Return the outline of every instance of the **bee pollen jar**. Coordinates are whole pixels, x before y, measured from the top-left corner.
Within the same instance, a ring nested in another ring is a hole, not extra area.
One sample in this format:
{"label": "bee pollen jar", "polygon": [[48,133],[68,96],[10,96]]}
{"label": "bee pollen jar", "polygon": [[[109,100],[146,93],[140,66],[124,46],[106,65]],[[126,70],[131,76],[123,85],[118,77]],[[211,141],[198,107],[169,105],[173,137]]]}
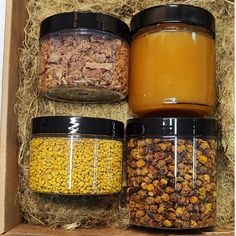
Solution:
{"label": "bee pollen jar", "polygon": [[49,98],[57,100],[85,102],[85,103],[94,102],[110,102],[120,100],[126,97],[128,92],[128,76],[129,54],[129,27],[122,21],[111,16],[99,13],[83,12],[71,12],[67,13],[62,13],[51,16],[42,21],[40,29],[39,75],[38,86],[39,92]]}
{"label": "bee pollen jar", "polygon": [[117,193],[121,190],[122,176],[122,163],[123,149],[124,127],[123,123],[118,121],[106,119],[82,117],[51,116],[47,117],[37,117],[32,120],[32,137],[30,147],[30,172],[29,185],[30,189],[36,192],[60,194],[75,194],[79,195],[100,194],[110,194]]}
{"label": "bee pollen jar", "polygon": [[137,115],[194,116],[201,116],[213,112],[215,109],[216,97],[215,86],[215,20],[212,14],[206,10],[202,8],[186,5],[163,5],[143,10],[134,16],[131,21],[131,29],[132,39],[130,51],[130,70],[129,93],[129,106],[132,112]]}
{"label": "bee pollen jar", "polygon": [[131,220],[131,224],[155,228],[168,228],[185,229],[209,227],[215,225],[216,217],[216,159],[217,151],[216,128],[216,122],[214,119],[176,118],[150,118],[138,119],[128,120],[127,129],[128,162],[127,205],[130,212]]}

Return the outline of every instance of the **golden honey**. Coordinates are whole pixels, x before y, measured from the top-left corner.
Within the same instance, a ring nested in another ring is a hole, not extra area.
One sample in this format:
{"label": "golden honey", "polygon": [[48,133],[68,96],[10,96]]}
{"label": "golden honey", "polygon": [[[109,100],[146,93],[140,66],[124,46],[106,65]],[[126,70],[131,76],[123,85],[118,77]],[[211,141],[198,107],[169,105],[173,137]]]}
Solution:
{"label": "golden honey", "polygon": [[[208,15],[213,22],[214,17],[204,10],[193,7],[177,5],[167,6],[147,9],[145,14],[141,12],[131,23],[131,31],[133,26],[133,35],[130,52],[129,105],[131,112],[136,115],[156,115],[179,116],[200,116],[208,114],[215,110],[216,96],[215,83],[215,49],[214,30],[214,24],[208,27],[209,21],[205,22],[206,27],[198,25],[190,25],[192,19],[185,19],[187,13],[198,19],[200,25],[201,21],[198,14]],[[176,19],[177,23],[173,22],[166,22],[170,19]],[[186,24],[180,21],[188,20],[190,24]],[[156,23],[151,25],[150,21],[154,21],[157,19]],[[159,23],[158,20],[163,21]]]}

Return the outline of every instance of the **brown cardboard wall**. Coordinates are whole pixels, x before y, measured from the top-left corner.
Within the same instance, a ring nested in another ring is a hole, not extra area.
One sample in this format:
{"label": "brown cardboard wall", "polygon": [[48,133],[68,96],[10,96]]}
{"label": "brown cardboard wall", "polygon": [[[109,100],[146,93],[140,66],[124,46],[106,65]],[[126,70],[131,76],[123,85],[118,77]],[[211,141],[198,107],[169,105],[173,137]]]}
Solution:
{"label": "brown cardboard wall", "polygon": [[20,223],[21,219],[19,212],[19,207],[17,203],[18,168],[17,165],[17,153],[18,149],[17,138],[17,118],[14,112],[14,106],[16,99],[16,93],[18,85],[17,73],[18,65],[18,49],[23,41],[24,33],[24,28],[26,17],[25,0],[7,0],[6,19],[5,33],[4,54],[3,80],[2,103],[1,125],[0,148],[0,222],[0,233],[8,230]]}
{"label": "brown cardboard wall", "polygon": [[81,229],[73,231],[66,231],[62,229],[51,229],[47,227],[43,226],[24,225],[20,225],[15,228],[6,234],[10,236],[155,236],[153,235],[160,236],[189,236],[193,235],[196,236],[233,236],[235,232],[221,229],[215,229],[212,233],[211,230],[213,229],[197,230],[193,231],[189,230],[184,231],[162,230],[156,230],[145,228],[141,228],[136,227],[127,229],[126,230],[122,229],[106,228],[100,227],[102,228]]}

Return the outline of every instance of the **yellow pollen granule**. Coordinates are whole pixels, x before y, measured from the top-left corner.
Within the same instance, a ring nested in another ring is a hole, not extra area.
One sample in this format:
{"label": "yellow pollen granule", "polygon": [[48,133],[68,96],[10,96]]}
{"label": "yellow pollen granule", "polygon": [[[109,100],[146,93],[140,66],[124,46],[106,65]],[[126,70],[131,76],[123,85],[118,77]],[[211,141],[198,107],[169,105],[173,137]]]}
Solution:
{"label": "yellow pollen granule", "polygon": [[76,194],[80,195],[87,194],[110,194],[119,192],[121,190],[122,174],[122,155],[123,153],[122,142],[118,140],[113,140],[93,138],[57,137],[38,137],[32,139],[30,150],[30,176],[29,185],[32,190],[37,192],[63,194]]}

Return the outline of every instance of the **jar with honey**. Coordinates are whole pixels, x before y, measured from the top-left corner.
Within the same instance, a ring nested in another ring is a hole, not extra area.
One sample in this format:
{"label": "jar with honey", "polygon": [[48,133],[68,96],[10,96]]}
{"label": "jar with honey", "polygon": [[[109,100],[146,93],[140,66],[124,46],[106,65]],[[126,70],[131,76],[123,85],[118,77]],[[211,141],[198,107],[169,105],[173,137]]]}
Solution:
{"label": "jar with honey", "polygon": [[141,116],[150,116],[154,115],[163,116],[169,115],[180,116],[201,116],[209,114],[215,110],[216,97],[215,80],[215,20],[213,15],[205,9],[193,6],[185,5],[162,5],[143,10],[134,16],[131,21],[131,31],[132,37],[130,59],[129,104],[132,113]]}

